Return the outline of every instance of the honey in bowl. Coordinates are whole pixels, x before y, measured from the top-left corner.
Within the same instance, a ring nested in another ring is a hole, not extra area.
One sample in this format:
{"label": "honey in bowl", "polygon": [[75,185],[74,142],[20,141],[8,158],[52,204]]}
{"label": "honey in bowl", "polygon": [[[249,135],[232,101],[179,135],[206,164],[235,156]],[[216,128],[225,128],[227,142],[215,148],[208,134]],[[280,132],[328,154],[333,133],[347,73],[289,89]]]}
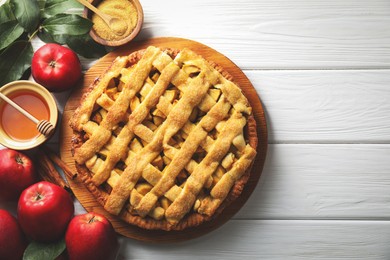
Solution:
{"label": "honey in bowl", "polygon": [[[40,134],[37,129],[37,125],[22,114],[10,105],[5,103],[0,109],[0,113],[1,125],[4,131],[8,136],[16,141],[25,141],[30,140],[39,136]],[[50,120],[50,113],[48,105],[42,97],[31,91],[25,90],[21,90],[7,95],[10,99],[23,108],[35,117],[41,119]]]}
{"label": "honey in bowl", "polygon": [[[38,120],[45,120],[55,127],[58,119],[58,111],[56,101],[49,91],[41,85],[35,82],[26,80],[19,80],[8,83],[0,88],[0,92],[7,97],[20,106]],[[2,99],[0,97],[0,144],[11,149],[20,150],[26,150],[31,149],[40,145],[51,137],[51,135],[45,135],[38,132],[37,128],[37,124],[33,122]]]}

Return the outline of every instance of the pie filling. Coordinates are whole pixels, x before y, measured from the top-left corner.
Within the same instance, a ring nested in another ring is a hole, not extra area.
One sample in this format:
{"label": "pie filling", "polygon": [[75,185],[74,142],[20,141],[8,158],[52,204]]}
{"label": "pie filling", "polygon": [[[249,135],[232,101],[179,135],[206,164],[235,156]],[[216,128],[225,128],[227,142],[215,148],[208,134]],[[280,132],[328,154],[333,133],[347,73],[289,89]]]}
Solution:
{"label": "pie filling", "polygon": [[[108,212],[114,215],[127,216],[128,222],[142,226],[149,221],[154,223],[153,228],[172,229],[192,214],[209,219],[227,198],[233,187],[249,171],[256,154],[256,147],[248,141],[248,119],[252,117],[252,109],[238,86],[222,74],[219,69],[209,63],[202,57],[188,49],[178,51],[150,46],[146,49],[123,57],[117,57],[111,65],[92,85],[85,95],[70,122],[75,134],[74,140],[74,157],[78,168],[86,172],[84,180],[88,185],[100,190],[92,193],[101,197],[100,201]],[[164,223],[161,227],[155,223]],[[255,131],[252,126],[250,131]]]}

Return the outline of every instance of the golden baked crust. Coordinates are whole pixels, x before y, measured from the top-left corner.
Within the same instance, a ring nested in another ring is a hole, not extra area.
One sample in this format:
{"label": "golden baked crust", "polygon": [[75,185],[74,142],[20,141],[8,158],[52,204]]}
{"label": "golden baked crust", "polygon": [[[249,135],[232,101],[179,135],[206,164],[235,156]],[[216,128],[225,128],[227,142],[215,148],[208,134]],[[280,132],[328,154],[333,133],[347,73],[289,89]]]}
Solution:
{"label": "golden baked crust", "polygon": [[129,223],[148,229],[179,230],[198,225],[217,216],[232,201],[239,196],[249,177],[250,169],[256,154],[257,141],[256,126],[249,103],[237,85],[233,83],[231,76],[215,64],[211,64],[202,57],[187,49],[180,50],[162,49],[151,46],[124,57],[117,57],[111,65],[91,86],[82,97],[80,104],[70,122],[74,132],[72,142],[76,166],[85,184],[107,211],[122,218]]}

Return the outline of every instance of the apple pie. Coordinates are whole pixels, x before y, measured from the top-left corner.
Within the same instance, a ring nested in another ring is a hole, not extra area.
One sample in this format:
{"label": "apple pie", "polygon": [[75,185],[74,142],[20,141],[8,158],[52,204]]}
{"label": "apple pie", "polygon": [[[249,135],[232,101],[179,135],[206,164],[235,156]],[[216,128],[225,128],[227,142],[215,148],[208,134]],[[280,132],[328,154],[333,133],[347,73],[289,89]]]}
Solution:
{"label": "apple pie", "polygon": [[119,217],[129,223],[146,229],[177,230],[193,227],[210,220],[223,213],[224,208],[240,195],[250,175],[250,170],[256,155],[257,140],[256,125],[249,102],[231,76],[218,65],[208,61],[198,54],[188,49],[164,49],[150,46],[126,56],[117,57],[112,63],[91,85],[82,96],[80,103],[70,121],[70,125],[73,130],[72,145],[72,152],[78,172],[86,186],[108,212]]}

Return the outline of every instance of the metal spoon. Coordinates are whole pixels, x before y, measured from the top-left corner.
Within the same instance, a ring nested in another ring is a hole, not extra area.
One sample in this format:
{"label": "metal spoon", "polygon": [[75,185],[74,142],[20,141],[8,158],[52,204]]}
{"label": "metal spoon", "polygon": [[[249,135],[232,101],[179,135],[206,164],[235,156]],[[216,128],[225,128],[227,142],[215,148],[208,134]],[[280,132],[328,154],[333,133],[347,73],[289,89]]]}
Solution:
{"label": "metal spoon", "polygon": [[54,131],[54,127],[49,121],[45,120],[39,120],[32,115],[13,101],[6,96],[0,92],[0,98],[17,110],[37,125],[37,128],[40,133],[46,136],[50,136]]}
{"label": "metal spoon", "polygon": [[[126,30],[116,29],[117,28],[125,28],[127,29],[127,27],[126,23],[118,18],[110,16],[111,15],[106,14],[98,9],[86,0],[76,0],[86,7],[92,11],[100,17],[112,30],[115,34],[120,36],[124,34],[126,31]],[[118,25],[126,25],[124,26],[114,26],[115,24]]]}

